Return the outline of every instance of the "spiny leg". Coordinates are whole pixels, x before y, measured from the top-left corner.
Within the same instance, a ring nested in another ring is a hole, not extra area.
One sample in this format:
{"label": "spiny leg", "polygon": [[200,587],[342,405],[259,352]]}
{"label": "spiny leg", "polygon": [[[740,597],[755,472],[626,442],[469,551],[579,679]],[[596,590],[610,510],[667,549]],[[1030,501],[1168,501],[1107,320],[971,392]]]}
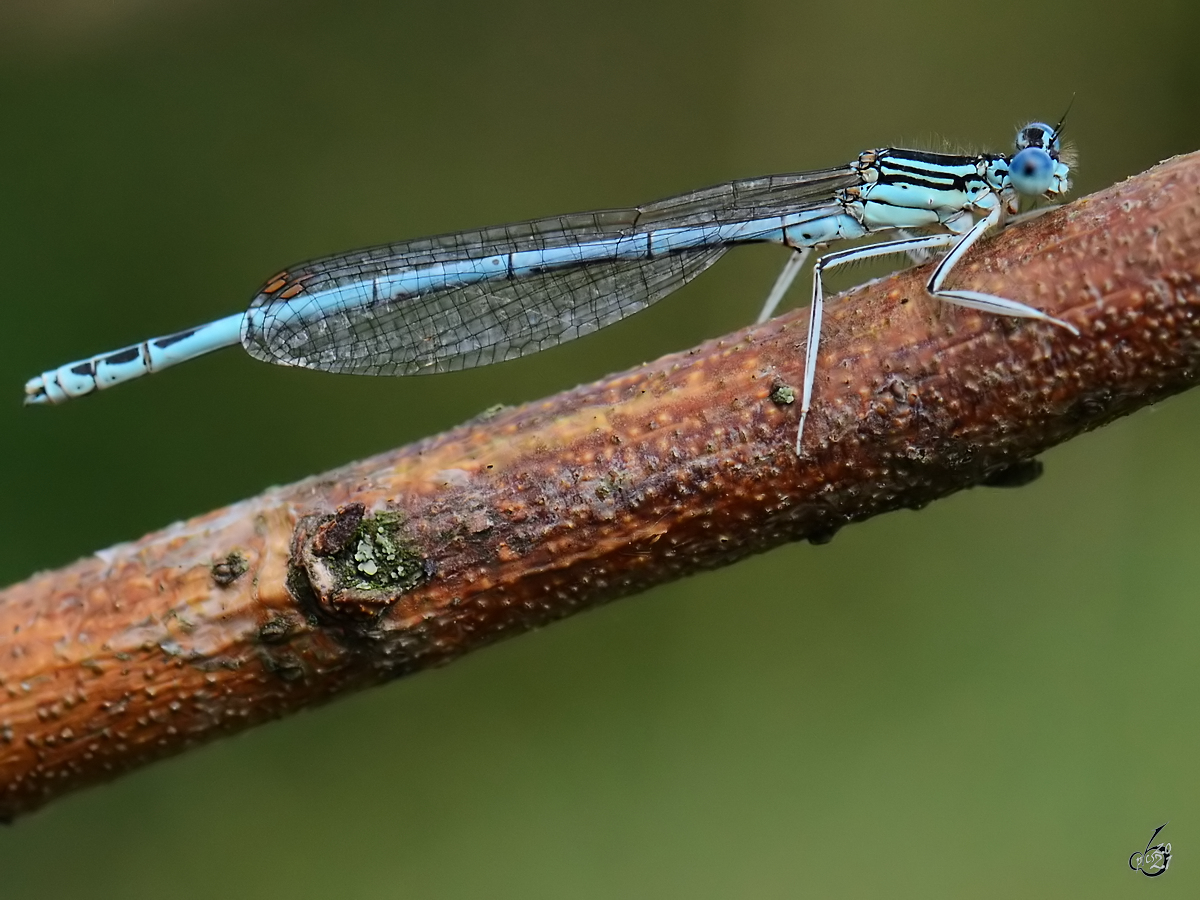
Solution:
{"label": "spiny leg", "polygon": [[1059,209],[1062,204],[1053,203],[1047,205],[1038,207],[1021,212],[1012,213],[1004,218],[1001,224],[1003,230],[1033,220],[1053,211]]}
{"label": "spiny leg", "polygon": [[818,259],[814,266],[813,281],[813,292],[810,314],[800,415],[795,448],[798,456],[802,455],[801,446],[806,421],[811,405],[823,312],[823,291],[822,278],[824,270],[854,262],[886,255],[918,252],[943,247],[960,239],[956,234],[941,233],[932,235],[876,244],[830,253]]}
{"label": "spiny leg", "polygon": [[[930,262],[934,254],[929,248],[918,248],[905,252],[914,266],[920,266]],[[897,229],[898,240],[911,240],[917,236],[906,229]]]}
{"label": "spiny leg", "polygon": [[[761,324],[772,317],[775,311],[814,249],[811,245],[805,247],[794,247],[794,252],[781,271],[764,304],[755,324]],[[929,261],[931,255],[922,245],[907,251],[914,265],[920,265]],[[899,230],[904,242],[915,241],[920,245],[922,241],[903,230]]]}
{"label": "spiny leg", "polygon": [[952,270],[984,233],[989,228],[998,222],[1001,214],[1001,206],[996,206],[974,224],[935,268],[927,285],[928,292],[934,297],[960,306],[994,314],[1033,319],[1043,321],[1062,327],[1075,336],[1079,335],[1079,330],[1072,325],[1025,304],[997,296],[973,291],[943,290],[942,286]]}
{"label": "spiny leg", "polygon": [[766,300],[755,323],[760,324],[771,318],[776,308],[787,292],[812,251],[812,247],[796,248],[783,268]]}

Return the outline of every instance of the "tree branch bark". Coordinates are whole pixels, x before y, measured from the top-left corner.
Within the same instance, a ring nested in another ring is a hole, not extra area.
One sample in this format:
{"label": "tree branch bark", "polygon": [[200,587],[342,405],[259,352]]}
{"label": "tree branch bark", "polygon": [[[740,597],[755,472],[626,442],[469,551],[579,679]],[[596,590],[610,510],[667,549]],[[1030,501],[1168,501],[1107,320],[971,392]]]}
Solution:
{"label": "tree branch bark", "polygon": [[1040,323],[978,314],[937,303],[922,290],[927,268],[912,269],[855,290],[829,305],[804,458],[792,450],[803,364],[806,309],[539,402],[479,417],[449,432],[167,528],[0,591],[0,816],[10,819],[68,791],[351,690],[440,664],[496,640],[703,568],[716,567],[795,539],[822,542],[848,523],[901,507],[915,508],[973,484],[1021,480],[1026,462],[1048,447],[1197,383],[1200,371],[1200,156],[1192,153],[989,240],[955,271],[952,286],[1017,298],[1073,322],[1082,336]]}

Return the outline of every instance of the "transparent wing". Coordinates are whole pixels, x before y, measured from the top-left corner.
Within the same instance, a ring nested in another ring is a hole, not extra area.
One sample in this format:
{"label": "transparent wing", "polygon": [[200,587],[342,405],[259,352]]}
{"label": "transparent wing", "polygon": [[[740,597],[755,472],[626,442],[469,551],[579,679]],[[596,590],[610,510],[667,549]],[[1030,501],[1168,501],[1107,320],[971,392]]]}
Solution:
{"label": "transparent wing", "polygon": [[[401,242],[327,257],[293,267],[268,283],[253,300],[242,342],[251,356],[274,363],[361,374],[410,374],[467,368],[524,355],[589,333],[641,310],[693,278],[718,259],[727,246],[690,249],[652,259],[589,262],[548,272],[464,285],[440,286],[362,301],[362,285],[435,264],[516,252],[577,246],[599,238],[632,236],[661,229],[728,223],[791,212],[831,202],[839,190],[859,182],[848,166],[835,169],[746,179],[710,187],[635,208],[573,214]],[[320,304],[306,298],[319,292],[325,296]]]}
{"label": "transparent wing", "polygon": [[833,199],[838,191],[860,184],[860,177],[848,166],[807,172],[764,176],[728,182],[638,207],[637,231],[692,225],[715,224],[781,214],[827,203]]}
{"label": "transparent wing", "polygon": [[[603,262],[514,281],[481,282],[435,293],[436,302],[410,302],[369,309],[351,306],[307,324],[305,328],[283,327],[265,332],[263,343],[250,345],[251,353],[265,360],[333,372],[376,375],[403,375],[444,372],[488,364],[522,356],[580,337],[635,313],[686,283],[716,261],[728,247],[717,246],[647,261]],[[255,352],[265,344],[270,355]]]}

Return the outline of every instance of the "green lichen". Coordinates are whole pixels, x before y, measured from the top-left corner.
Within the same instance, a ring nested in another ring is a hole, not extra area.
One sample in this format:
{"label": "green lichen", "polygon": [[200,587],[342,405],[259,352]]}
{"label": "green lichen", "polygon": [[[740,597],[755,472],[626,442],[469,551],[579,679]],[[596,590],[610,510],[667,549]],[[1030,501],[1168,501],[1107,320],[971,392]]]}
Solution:
{"label": "green lichen", "polygon": [[795,402],[796,396],[795,390],[789,385],[780,383],[775,386],[770,395],[770,400],[778,405],[789,405]]}
{"label": "green lichen", "polygon": [[424,581],[424,567],[422,557],[405,534],[403,517],[398,514],[385,512],[364,518],[343,551],[329,559],[330,568],[342,590],[403,592]]}

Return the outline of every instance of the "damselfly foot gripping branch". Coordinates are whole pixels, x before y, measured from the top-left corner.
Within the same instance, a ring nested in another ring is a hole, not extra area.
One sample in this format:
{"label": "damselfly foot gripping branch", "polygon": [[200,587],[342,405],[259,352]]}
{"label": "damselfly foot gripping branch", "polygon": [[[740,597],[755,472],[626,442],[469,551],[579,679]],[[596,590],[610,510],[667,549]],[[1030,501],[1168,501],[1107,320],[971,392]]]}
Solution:
{"label": "damselfly foot gripping branch", "polygon": [[344,373],[400,375],[446,372],[510,359],[580,337],[633,314],[692,280],[737,243],[778,243],[795,250],[766,301],[760,321],[770,316],[812,250],[842,241],[899,231],[901,238],[828,253],[816,261],[796,448],[799,453],[812,396],[823,311],[823,274],[831,268],[877,256],[907,253],[917,258],[931,250],[950,247],[929,278],[928,292],[938,299],[987,312],[1047,321],[1077,334],[1075,327],[1019,302],[987,294],[945,288],[946,279],[975,242],[1025,197],[1055,198],[1069,189],[1069,167],[1060,157],[1060,126],[1032,123],[1019,131],[1014,154],[955,155],[890,148],[866,151],[847,166],[734,181],[634,208],[574,214],[402,242],[335,255],[292,267],[267,281],[245,313],[62,366],[26,382],[26,404],[59,403],[240,342],[253,357],[269,362]]}

